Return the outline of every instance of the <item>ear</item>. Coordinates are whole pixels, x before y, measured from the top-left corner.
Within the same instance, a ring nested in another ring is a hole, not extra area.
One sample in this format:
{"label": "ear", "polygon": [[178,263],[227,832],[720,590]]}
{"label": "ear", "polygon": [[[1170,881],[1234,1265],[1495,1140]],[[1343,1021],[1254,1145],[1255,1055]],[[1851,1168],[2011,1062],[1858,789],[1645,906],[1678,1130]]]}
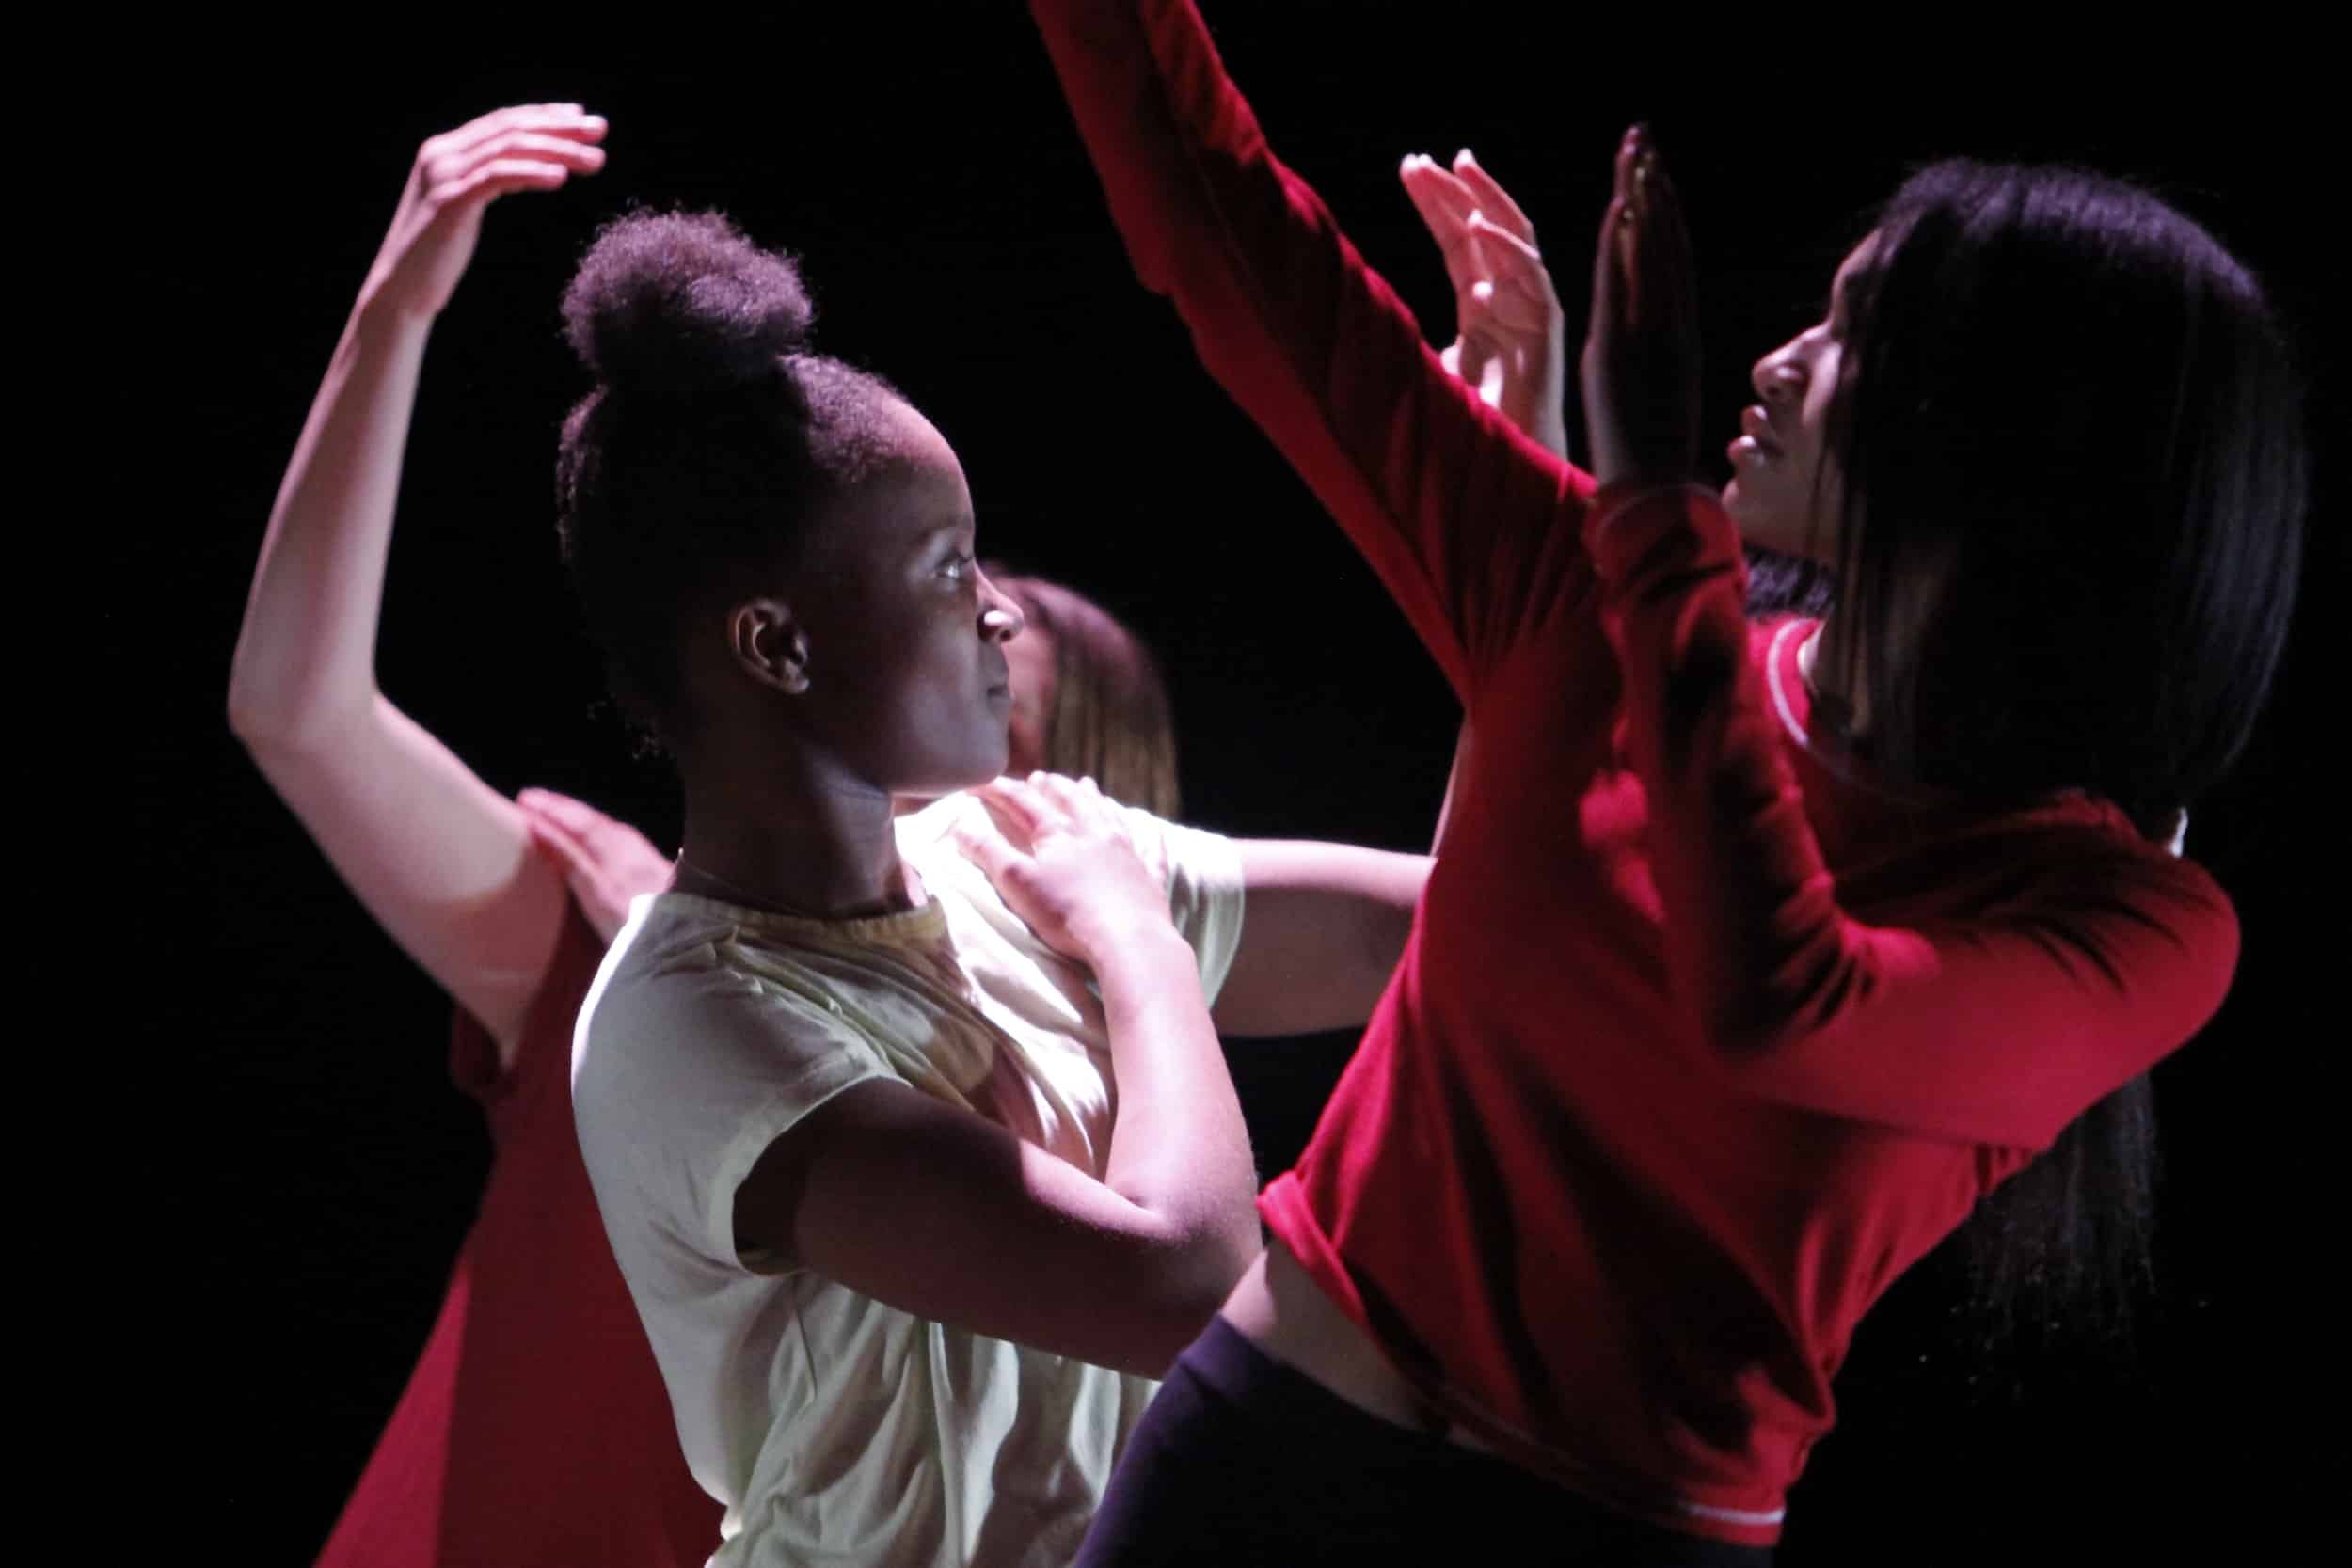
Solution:
{"label": "ear", "polygon": [[808,641],[788,605],[782,600],[762,597],[739,603],[728,614],[727,627],[729,650],[737,665],[759,683],[794,696],[805,692],[810,687],[810,657]]}

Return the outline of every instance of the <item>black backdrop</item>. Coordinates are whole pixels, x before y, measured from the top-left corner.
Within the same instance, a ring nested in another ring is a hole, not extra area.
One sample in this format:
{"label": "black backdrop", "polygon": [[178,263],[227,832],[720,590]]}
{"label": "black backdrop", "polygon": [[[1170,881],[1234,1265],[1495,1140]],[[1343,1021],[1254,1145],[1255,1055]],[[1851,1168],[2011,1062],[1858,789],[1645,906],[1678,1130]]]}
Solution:
{"label": "black backdrop", "polygon": [[[968,467],[986,552],[1073,582],[1128,617],[1164,655],[1183,740],[1187,816],[1220,831],[1425,844],[1456,722],[1446,688],[1312,499],[1198,370],[1171,313],[1134,285],[1033,35],[1015,8],[936,7],[654,38],[567,36],[539,52],[422,35],[262,71],[196,43],[151,65],[161,114],[100,117],[102,312],[153,374],[103,375],[104,545],[137,593],[74,619],[103,641],[139,701],[109,725],[130,830],[121,878],[167,896],[174,913],[135,947],[103,1090],[151,1113],[125,1232],[144,1282],[105,1356],[181,1427],[152,1508],[252,1562],[301,1562],[323,1536],[422,1340],[488,1154],[477,1117],[444,1077],[447,1005],[347,897],[225,731],[225,672],[251,561],[285,456],[420,138],[503,102],[576,98],[612,118],[608,171],[565,192],[502,202],[431,351],[411,445],[379,651],[382,687],[502,789],[537,782],[591,798],[675,845],[675,807],[659,772],[627,758],[555,565],[549,499],[554,427],[581,383],[556,334],[555,298],[593,226],[629,200],[723,205],[755,235],[806,254],[826,346],[886,371],[949,436]],[[1762,15],[1720,35],[1669,18],[1642,33],[1553,34],[1518,8],[1225,4],[1211,16],[1279,150],[1313,182],[1438,338],[1452,329],[1443,276],[1393,178],[1399,156],[1470,144],[1534,214],[1575,316],[1614,134],[1635,115],[1656,124],[1692,209],[1709,351],[1709,428],[1729,436],[1751,360],[1811,318],[1863,211],[1918,159],[1945,152],[2074,159],[2147,179],[2183,201],[2271,278],[2312,349],[2323,445],[2343,436],[2341,389],[2315,326],[2333,256],[2304,236],[2333,198],[2319,150],[2341,143],[2288,47],[2257,69],[2223,50],[2138,52],[2025,33],[1782,38]],[[1940,1259],[1900,1284],[1861,1335],[1841,1386],[1846,1416],[1792,1499],[1788,1564],[2054,1554],[2061,1538],[2153,1544],[2243,1521],[2281,1539],[2318,1539],[2347,1474],[2340,1307],[2324,1285],[2342,1232],[2333,1150],[2344,1027],[2325,1024],[2317,973],[2338,947],[2342,831],[2322,797],[2341,466],[2325,468],[2305,615],[2271,723],[2237,783],[2198,813],[2191,844],[2239,897],[2248,941],[2235,993],[2203,1040],[2159,1072],[2170,1146],[2160,1297],[2134,1358],[2038,1345],[1979,1355]],[[1348,1041],[1236,1044],[1232,1053],[1269,1170],[1298,1148]],[[103,1446],[136,1411],[110,1402],[97,1416]],[[149,1469],[99,1447],[106,1474]]]}

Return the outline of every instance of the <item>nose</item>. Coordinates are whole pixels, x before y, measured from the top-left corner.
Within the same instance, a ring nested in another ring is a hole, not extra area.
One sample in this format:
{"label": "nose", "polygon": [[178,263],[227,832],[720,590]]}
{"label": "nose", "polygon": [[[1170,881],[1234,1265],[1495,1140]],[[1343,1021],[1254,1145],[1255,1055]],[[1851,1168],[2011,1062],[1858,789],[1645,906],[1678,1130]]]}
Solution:
{"label": "nose", "polygon": [[1752,385],[1758,395],[1769,404],[1801,397],[1805,384],[1805,374],[1794,353],[1795,343],[1784,345],[1759,359],[1752,369]]}
{"label": "nose", "polygon": [[983,575],[980,581],[980,597],[981,601],[980,632],[985,641],[1001,644],[1019,635],[1025,626],[1025,617],[1017,601],[1004,594]]}

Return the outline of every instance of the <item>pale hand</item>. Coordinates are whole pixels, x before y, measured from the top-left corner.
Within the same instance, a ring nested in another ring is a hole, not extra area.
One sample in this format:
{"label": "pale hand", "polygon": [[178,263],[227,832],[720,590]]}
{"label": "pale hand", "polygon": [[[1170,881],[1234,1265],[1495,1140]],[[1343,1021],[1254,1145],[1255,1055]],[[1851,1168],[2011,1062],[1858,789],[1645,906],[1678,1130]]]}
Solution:
{"label": "pale hand", "polygon": [[1165,887],[1140,859],[1114,807],[1092,782],[1037,772],[1025,781],[1003,777],[973,792],[987,809],[988,824],[957,832],[957,846],[986,873],[1008,907],[1056,952],[1098,968],[1139,930],[1173,928]]}
{"label": "pale hand", "polygon": [[1538,444],[1564,459],[1568,455],[1564,412],[1565,318],[1554,286],[1538,250],[1534,227],[1518,205],[1463,149],[1450,170],[1419,153],[1404,160],[1399,178],[1439,248],[1455,296],[1457,338],[1439,356],[1447,368]]}
{"label": "pale hand", "polygon": [[605,121],[573,103],[502,108],[422,143],[386,239],[371,268],[361,297],[414,320],[429,321],[446,306],[474,252],[485,206],[510,191],[556,189],[575,174],[593,174],[603,166]]}
{"label": "pale hand", "polygon": [[638,895],[666,890],[673,881],[674,865],[635,830],[571,798],[547,790],[525,789],[516,797],[535,847],[563,874],[573,897],[591,925],[609,946],[626,921],[630,901]]}

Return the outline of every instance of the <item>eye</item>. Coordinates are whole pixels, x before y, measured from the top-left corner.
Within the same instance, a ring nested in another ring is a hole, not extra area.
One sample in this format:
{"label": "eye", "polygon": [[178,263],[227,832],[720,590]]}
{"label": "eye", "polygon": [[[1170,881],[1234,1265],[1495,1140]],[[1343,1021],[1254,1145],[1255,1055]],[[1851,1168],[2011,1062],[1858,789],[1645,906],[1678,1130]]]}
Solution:
{"label": "eye", "polygon": [[971,578],[977,558],[968,553],[961,553],[951,557],[942,565],[942,573],[951,580],[960,582]]}

